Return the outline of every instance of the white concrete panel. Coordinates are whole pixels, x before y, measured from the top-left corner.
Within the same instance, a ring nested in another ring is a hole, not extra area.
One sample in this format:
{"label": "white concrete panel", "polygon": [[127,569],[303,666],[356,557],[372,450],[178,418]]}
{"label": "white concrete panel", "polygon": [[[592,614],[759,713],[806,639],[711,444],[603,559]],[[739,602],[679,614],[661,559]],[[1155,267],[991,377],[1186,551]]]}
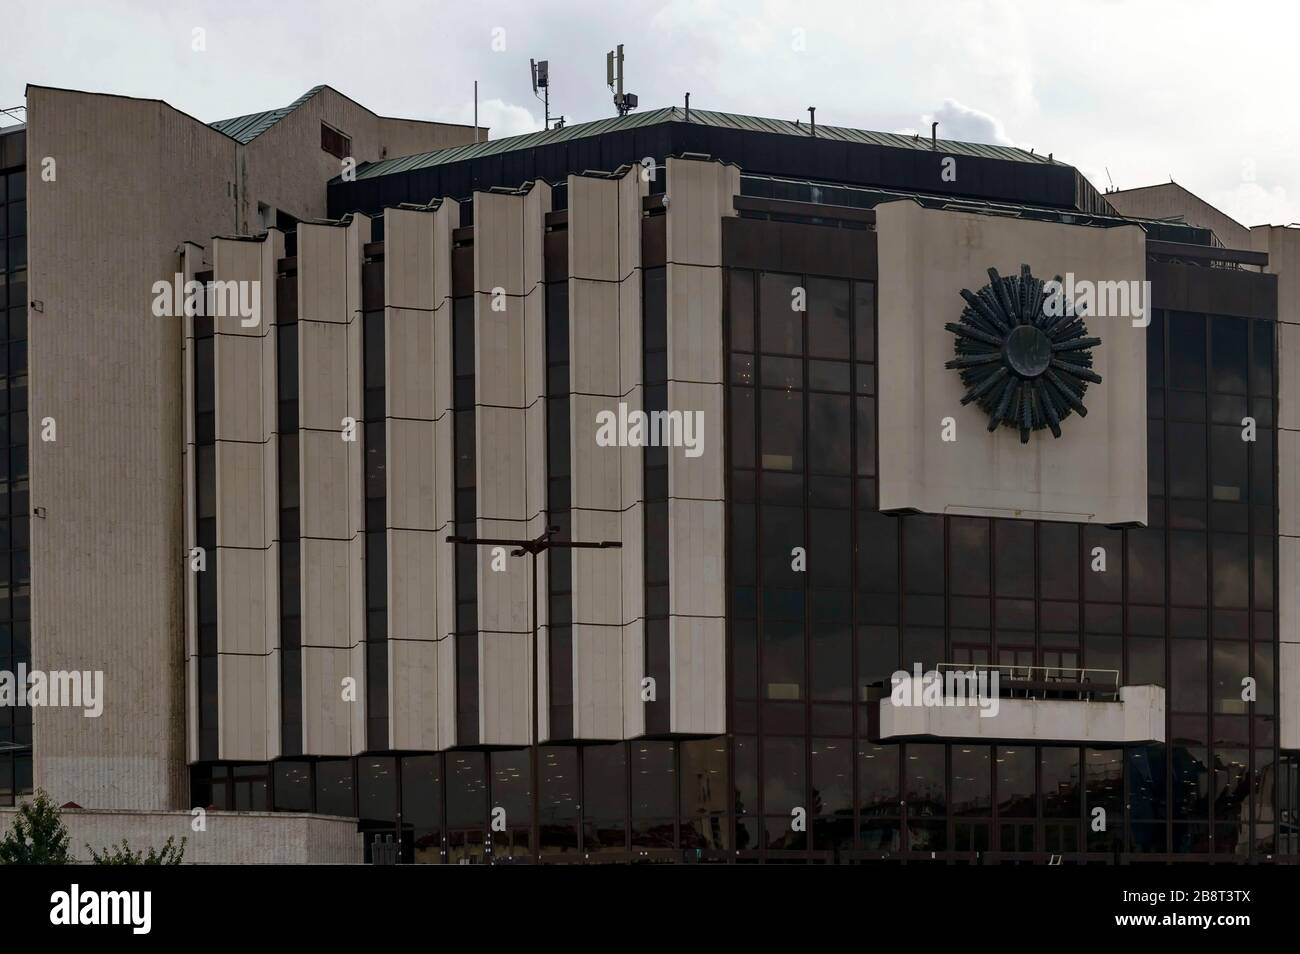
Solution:
{"label": "white concrete panel", "polygon": [[[575,394],[594,394],[616,396],[624,392],[619,380],[620,354],[619,284],[572,278],[569,283],[571,392]],[[615,238],[611,232],[610,242]]]}
{"label": "white concrete panel", "polygon": [[478,636],[479,662],[479,683],[480,745],[524,746],[532,742],[531,712],[533,703],[530,634],[482,630]]}
{"label": "white concrete panel", "polygon": [[1279,719],[1279,741],[1281,748],[1292,750],[1300,748],[1300,642],[1285,641],[1279,645],[1280,667],[1278,676],[1281,689],[1281,707]]}
{"label": "white concrete panel", "polygon": [[621,740],[624,728],[622,679],[624,674],[623,645],[623,626],[575,624],[573,630],[574,685],[573,690],[573,738],[588,740]]}
{"label": "white concrete panel", "polygon": [[669,495],[674,497],[721,500],[725,493],[725,450],[724,393],[722,384],[687,383],[671,380],[668,386],[668,403],[674,446],[669,447]]}
{"label": "white concrete panel", "polygon": [[349,560],[352,552],[351,541],[303,537],[300,542],[302,553],[302,639],[303,645],[314,645],[345,649],[360,640],[351,628]]}
{"label": "white concrete panel", "polygon": [[622,508],[621,475],[626,465],[625,457],[641,460],[641,449],[613,445],[601,446],[598,442],[598,416],[606,412],[619,416],[619,398],[572,393],[570,397],[570,432],[571,498],[574,508],[616,510]]}
{"label": "white concrete panel", "polygon": [[1279,429],[1277,433],[1278,475],[1278,533],[1287,536],[1300,536],[1300,481],[1300,431]]}
{"label": "white concrete panel", "polygon": [[433,530],[437,527],[434,491],[436,426],[432,420],[414,420],[392,418],[387,423],[387,483],[388,517],[390,526],[408,529]]}
{"label": "white concrete panel", "polygon": [[301,496],[301,532],[304,537],[348,539],[353,533],[350,516],[349,443],[343,440],[341,431],[300,430],[299,435],[300,469],[302,473]]}
{"label": "white concrete panel", "polygon": [[278,567],[278,545],[264,549],[221,549],[216,569],[218,582],[218,652],[266,655],[278,646],[279,603],[276,571]]}
{"label": "white concrete panel", "polygon": [[[892,449],[880,457],[879,502],[882,510],[913,509],[931,513],[958,513],[1110,524],[1147,522],[1147,479],[1145,330],[1122,318],[1089,318],[1089,333],[1103,340],[1094,350],[1095,370],[1105,379],[1086,393],[1087,417],[1072,415],[1063,423],[1060,440],[1045,431],[1032,434],[1027,445],[1009,428],[987,433],[987,417],[976,407],[959,404],[964,391],[959,374],[943,366],[953,355],[953,336],[943,323],[958,320],[964,306],[959,294],[964,287],[976,291],[988,282],[987,268],[995,267],[1004,275],[1014,274],[1023,262],[1040,278],[1072,272],[1076,281],[1143,281],[1146,277],[1146,235],[1138,226],[1104,229],[922,208],[907,200],[882,204],[876,212],[879,237],[879,446]],[[941,423],[946,416],[955,419],[957,440],[943,441]]]}
{"label": "white concrete panel", "polygon": [[266,655],[241,655],[224,653],[219,656],[219,757],[224,760],[238,760],[269,761],[280,754],[278,653]]}
{"label": "white concrete panel", "polygon": [[437,700],[439,689],[439,646],[433,641],[394,639],[389,641],[389,694],[390,732],[394,748],[418,751],[433,751],[444,748],[440,738]]}
{"label": "white concrete panel", "polygon": [[[723,381],[722,292],[722,268],[673,264],[673,248],[670,244],[667,271],[668,322],[667,327],[669,379],[677,381],[693,381],[719,383]],[[670,220],[676,205],[668,213]]]}
{"label": "white concrete panel", "polygon": [[735,214],[731,199],[739,192],[739,167],[714,161],[704,161],[669,157],[666,164],[668,208],[666,228],[669,262],[715,267],[721,264],[721,219]]}
{"label": "white concrete panel", "polygon": [[669,500],[669,555],[671,604],[673,615],[721,617],[725,614],[725,578],[723,553],[719,543],[725,539],[725,507],[722,501],[708,501],[674,498]]}
{"label": "white concrete panel", "polygon": [[[302,651],[302,676],[304,707],[303,732],[303,754],[318,756],[348,756],[355,752],[352,725],[353,709],[361,706],[364,689],[364,674],[353,670],[352,652],[351,648],[330,648],[305,644]],[[357,702],[344,701],[344,679],[355,680]]]}
{"label": "white concrete panel", "polygon": [[[1100,701],[1022,699],[998,699],[996,713],[990,699],[985,710],[979,704],[942,706],[896,705],[888,697],[880,700],[880,738],[963,739],[986,741],[1002,740],[1097,745],[1133,745],[1165,742],[1166,693],[1162,686],[1121,686],[1118,702]],[[909,677],[900,691],[910,693],[913,680]]]}
{"label": "white concrete panel", "polygon": [[710,618],[684,616],[675,612],[670,618],[670,672],[671,684],[670,707],[670,730],[675,733],[692,734],[722,734],[726,728],[726,658],[725,621],[719,617]]}
{"label": "white concrete panel", "polygon": [[601,176],[569,175],[568,180],[568,257],[570,274],[573,279],[590,279],[596,282],[615,282],[620,281],[618,233],[620,204],[618,180]]}

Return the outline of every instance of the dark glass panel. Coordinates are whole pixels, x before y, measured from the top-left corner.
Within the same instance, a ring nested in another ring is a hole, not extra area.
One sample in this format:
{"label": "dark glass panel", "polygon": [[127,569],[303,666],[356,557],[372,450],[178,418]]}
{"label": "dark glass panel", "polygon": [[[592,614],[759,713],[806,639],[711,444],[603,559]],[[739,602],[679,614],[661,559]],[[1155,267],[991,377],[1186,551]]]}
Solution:
{"label": "dark glass panel", "polygon": [[1205,319],[1203,315],[1177,312],[1170,312],[1169,317],[1170,387],[1191,390],[1204,390],[1206,383],[1206,338]]}
{"label": "dark glass panel", "polygon": [[811,357],[846,358],[850,356],[850,323],[851,317],[850,284],[844,280],[819,278],[810,278],[807,285],[808,297],[808,352]]}
{"label": "dark glass panel", "polygon": [[749,270],[729,269],[729,300],[728,304],[730,343],[731,350],[751,352],[754,350],[754,328],[753,324],[754,306],[754,274]]}
{"label": "dark glass panel", "polygon": [[809,816],[853,816],[853,769],[851,751],[851,742],[847,739],[813,739],[811,746],[811,787],[812,803]]}
{"label": "dark glass panel", "polygon": [[1040,749],[1042,801],[1042,814],[1044,818],[1078,818],[1080,813],[1080,753],[1077,748],[1045,746]]}
{"label": "dark glass panel", "polygon": [[771,273],[763,273],[760,280],[760,348],[764,353],[789,354],[801,354],[803,349],[802,337],[804,313],[793,308],[797,301],[795,290],[801,288],[799,276]]}
{"label": "dark glass panel", "polygon": [[951,748],[952,768],[952,814],[956,816],[985,816],[991,814],[992,807],[991,788],[991,749],[987,746],[953,744]]}
{"label": "dark glass panel", "polygon": [[803,469],[803,399],[801,394],[794,392],[763,390],[761,394],[760,441],[763,468],[768,470],[791,471]]}
{"label": "dark glass panel", "polygon": [[[810,472],[828,474],[849,474],[851,448],[850,397],[827,394],[809,394],[808,399],[809,456],[808,467]],[[765,442],[765,459],[767,447]]]}
{"label": "dark glass panel", "polygon": [[943,517],[929,514],[916,514],[901,518],[903,528],[904,584],[907,592],[924,593],[942,593],[944,589],[944,530]]}
{"label": "dark glass panel", "polygon": [[949,519],[950,574],[951,593],[988,596],[990,576],[990,523],[987,519],[955,517]]}
{"label": "dark glass panel", "polygon": [[729,787],[727,783],[727,752],[725,739],[716,739],[683,741],[680,746],[681,771],[680,788],[680,817],[685,818],[696,815],[726,812],[729,808]]}
{"label": "dark glass panel", "polygon": [[1035,751],[1032,746],[996,747],[995,754],[997,778],[998,813],[1002,817],[1034,817],[1036,813]]}
{"label": "dark glass panel", "polygon": [[805,788],[805,741],[801,738],[769,738],[763,739],[764,813],[770,815],[781,815],[789,819],[794,808],[808,809],[807,794]]}
{"label": "dark glass panel", "polygon": [[1218,391],[1240,394],[1246,394],[1247,364],[1247,335],[1249,323],[1246,319],[1221,316],[1214,316],[1211,320],[1211,352],[1213,367],[1213,388]]}
{"label": "dark glass panel", "polygon": [[1001,596],[1032,598],[1034,594],[1034,524],[1028,521],[994,520],[995,592]]}
{"label": "dark glass panel", "polygon": [[320,814],[355,817],[353,801],[353,761],[349,759],[320,760],[315,764],[316,784],[316,812]]}
{"label": "dark glass panel", "polygon": [[909,744],[904,747],[903,770],[903,799],[907,804],[908,817],[943,816],[946,812],[946,746],[939,744]]}

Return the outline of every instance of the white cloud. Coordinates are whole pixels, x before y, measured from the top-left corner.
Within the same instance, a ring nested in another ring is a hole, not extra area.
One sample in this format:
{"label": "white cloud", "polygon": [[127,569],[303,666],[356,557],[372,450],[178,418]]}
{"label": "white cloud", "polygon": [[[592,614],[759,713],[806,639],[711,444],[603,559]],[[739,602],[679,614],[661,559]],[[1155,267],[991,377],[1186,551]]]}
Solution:
{"label": "white cloud", "polygon": [[1286,208],[1295,208],[1295,204],[1288,201],[1287,189],[1277,184],[1268,189],[1257,182],[1241,182],[1235,188],[1210,192],[1205,200],[1246,227],[1264,224],[1281,225],[1290,224],[1279,216]]}
{"label": "white cloud", "polygon": [[[478,124],[490,128],[490,138],[496,139],[540,131],[543,124],[541,118],[535,118],[527,108],[507,103],[499,97],[487,100],[480,100],[478,107]],[[435,110],[433,118],[439,121],[471,125],[474,120],[474,105],[472,100],[449,109]]]}
{"label": "white cloud", "polygon": [[938,138],[967,142],[1009,146],[1016,145],[1006,133],[1001,121],[993,115],[965,105],[953,99],[945,99],[942,106],[933,113],[921,116],[921,129],[907,128],[899,131],[905,134],[920,134],[929,137],[932,122],[939,122],[937,133]]}

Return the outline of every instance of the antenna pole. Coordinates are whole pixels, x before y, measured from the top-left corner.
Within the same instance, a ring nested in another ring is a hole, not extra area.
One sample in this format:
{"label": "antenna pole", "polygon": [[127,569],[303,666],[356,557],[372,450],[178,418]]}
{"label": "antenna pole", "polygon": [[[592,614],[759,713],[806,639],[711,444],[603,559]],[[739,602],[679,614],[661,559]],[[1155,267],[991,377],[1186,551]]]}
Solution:
{"label": "antenna pole", "polygon": [[607,84],[614,93],[613,99],[619,116],[623,116],[638,106],[638,97],[634,94],[624,92],[624,61],[623,44],[618,44],[615,50],[608,51],[606,60],[607,72]]}
{"label": "antenna pole", "polygon": [[474,116],[475,138],[475,142],[479,143],[478,106],[478,81],[474,80]]}

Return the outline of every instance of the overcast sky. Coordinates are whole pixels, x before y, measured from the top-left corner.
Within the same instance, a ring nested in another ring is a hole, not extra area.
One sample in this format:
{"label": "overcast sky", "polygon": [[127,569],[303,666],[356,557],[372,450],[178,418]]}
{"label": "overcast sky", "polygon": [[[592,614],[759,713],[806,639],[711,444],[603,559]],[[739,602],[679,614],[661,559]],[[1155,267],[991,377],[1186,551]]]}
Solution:
{"label": "overcast sky", "polygon": [[[625,43],[627,90],[638,94],[643,109],[680,103],[688,90],[694,107],[794,119],[815,104],[819,123],[892,131],[928,130],[931,117],[940,120],[939,136],[1033,147],[1079,167],[1099,187],[1130,188],[1174,179],[1245,224],[1300,222],[1300,126],[1295,98],[1300,85],[1300,3],[1118,0],[715,0],[535,0],[528,2],[201,0],[4,0],[0,41],[0,106],[21,104],[28,83],[160,98],[205,121],[285,105],[314,84],[329,84],[383,115],[470,122],[475,78],[480,82],[480,118],[495,138],[542,128],[542,107],[529,86],[528,57],[550,60],[554,114],[578,123],[614,113],[605,81],[605,51]],[[194,30],[202,28],[205,50],[194,51]]]}

